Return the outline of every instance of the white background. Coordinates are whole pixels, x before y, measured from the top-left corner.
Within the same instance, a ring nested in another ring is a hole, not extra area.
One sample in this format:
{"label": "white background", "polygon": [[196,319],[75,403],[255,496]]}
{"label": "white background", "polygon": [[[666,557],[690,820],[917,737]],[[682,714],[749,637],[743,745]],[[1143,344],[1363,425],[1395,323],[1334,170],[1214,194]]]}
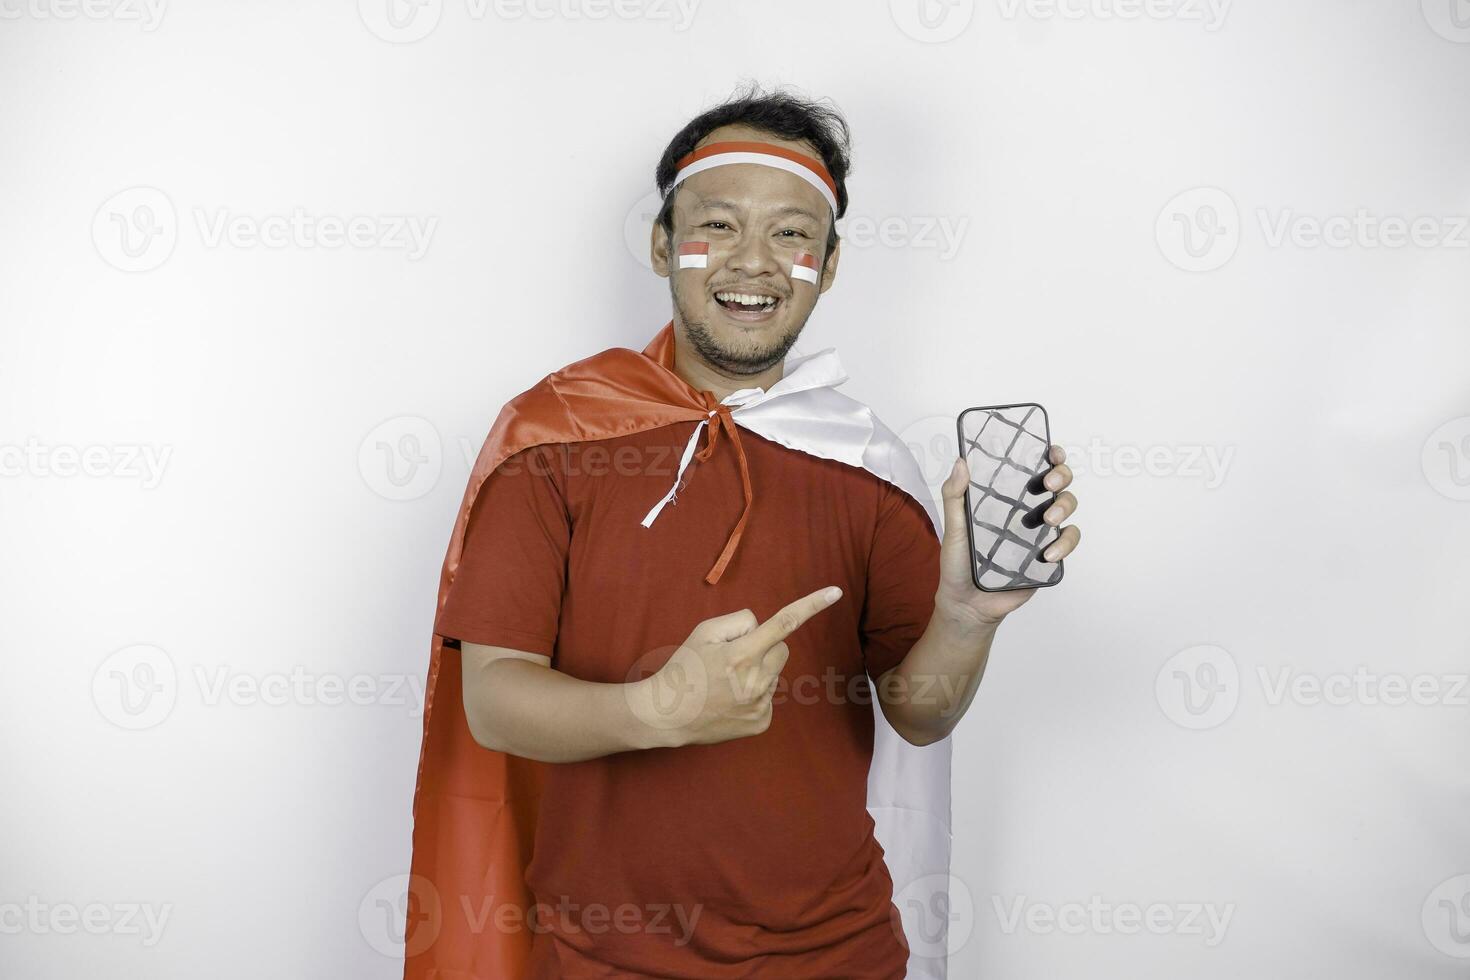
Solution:
{"label": "white background", "polygon": [[[0,700],[0,972],[9,977],[398,977],[384,910],[407,869],[421,687],[439,568],[472,457],[501,403],[552,369],[612,345],[640,348],[669,317],[666,286],[645,267],[653,166],[684,121],[750,78],[833,98],[853,125],[855,162],[840,279],[819,305],[799,351],[837,345],[858,396],[912,441],[937,486],[963,406],[1040,400],[1074,458],[1084,540],[1061,588],[1041,594],[1002,628],[985,685],[956,737],[954,978],[1466,977],[1470,964],[1470,859],[1465,542],[1470,525],[1470,116],[1470,5],[1462,0],[1234,3],[1109,0],[697,4],[426,1],[420,6],[256,2],[163,6],[0,0],[0,632],[5,648]],[[317,223],[362,218],[358,244],[330,244]]]}

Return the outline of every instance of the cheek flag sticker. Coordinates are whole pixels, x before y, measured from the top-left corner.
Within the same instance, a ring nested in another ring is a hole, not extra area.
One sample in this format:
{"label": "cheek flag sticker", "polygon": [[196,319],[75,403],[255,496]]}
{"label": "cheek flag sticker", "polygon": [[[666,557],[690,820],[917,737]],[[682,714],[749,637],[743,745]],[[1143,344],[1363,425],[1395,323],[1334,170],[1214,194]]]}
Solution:
{"label": "cheek flag sticker", "polygon": [[791,278],[804,281],[814,285],[818,283],[819,277],[819,264],[815,254],[805,251],[799,251],[795,255],[791,272]]}
{"label": "cheek flag sticker", "polygon": [[707,268],[709,247],[708,242],[685,242],[678,245],[678,269],[700,269]]}

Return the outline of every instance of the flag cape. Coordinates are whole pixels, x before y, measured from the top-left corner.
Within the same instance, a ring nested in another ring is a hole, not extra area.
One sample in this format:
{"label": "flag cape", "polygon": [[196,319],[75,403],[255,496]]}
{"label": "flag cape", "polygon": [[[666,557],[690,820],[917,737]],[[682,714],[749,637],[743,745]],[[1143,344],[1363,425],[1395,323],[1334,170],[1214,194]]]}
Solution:
{"label": "flag cape", "polygon": [[[413,806],[414,823],[405,938],[405,980],[517,980],[525,975],[534,934],[521,924],[533,900],[522,875],[531,858],[544,763],[485,749],[472,740],[464,714],[458,650],[432,636],[423,718],[423,739]],[[686,421],[715,422],[707,399],[675,373],[673,322],[668,323],[642,352],[614,347],[560,369],[508,402],[498,415],[473,467],[441,572],[437,608],[442,608],[460,562],[467,523],[480,486],[503,460],[532,446],[608,439]],[[920,749],[906,742],[887,724],[875,702],[875,744],[867,798],[912,949],[908,977],[944,980],[944,957],[917,955],[944,948],[950,844],[950,739]],[[903,489],[923,505],[938,535],[941,531],[939,514],[918,465],[905,445],[865,405],[834,390],[846,377],[832,347],[815,354],[787,358],[782,379],[768,389],[743,389],[724,399],[734,423],[792,449],[862,467]],[[497,920],[497,910],[518,906],[520,915]]]}

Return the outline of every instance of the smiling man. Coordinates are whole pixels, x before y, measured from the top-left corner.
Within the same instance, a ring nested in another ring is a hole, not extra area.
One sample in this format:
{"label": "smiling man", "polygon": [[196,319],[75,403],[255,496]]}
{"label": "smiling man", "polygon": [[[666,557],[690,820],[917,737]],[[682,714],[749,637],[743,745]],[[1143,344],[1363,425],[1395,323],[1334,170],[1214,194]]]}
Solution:
{"label": "smiling man", "polygon": [[[788,95],[753,92],[701,114],[672,139],[655,172],[665,202],[652,231],[652,268],[670,281],[674,317],[640,352],[614,347],[551,374],[501,409],[471,477],[441,577],[415,814],[406,976],[424,978],[862,978],[943,977],[942,923],[913,954],[896,889],[929,913],[948,866],[948,735],[974,698],[998,624],[1032,593],[981,593],[971,582],[963,493],[968,476],[961,459],[943,487],[946,536],[912,455],[866,407],[835,390],[846,378],[833,350],[788,357],[821,295],[835,283],[841,246],[834,226],[847,207],[847,125],[829,108]],[[1053,446],[1048,523],[1059,526],[1076,507],[1059,449]],[[1067,526],[1047,558],[1058,561],[1077,545],[1078,530]]]}

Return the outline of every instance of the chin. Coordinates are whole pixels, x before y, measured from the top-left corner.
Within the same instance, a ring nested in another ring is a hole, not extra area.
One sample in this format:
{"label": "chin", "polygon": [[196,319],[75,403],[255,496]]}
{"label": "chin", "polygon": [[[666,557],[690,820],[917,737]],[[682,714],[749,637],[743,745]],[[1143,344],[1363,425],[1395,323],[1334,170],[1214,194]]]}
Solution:
{"label": "chin", "polygon": [[742,322],[721,315],[721,310],[714,310],[703,324],[688,324],[689,338],[707,359],[732,372],[755,374],[765,370],[783,360],[800,331],[791,329],[779,313],[765,321],[754,323]]}

